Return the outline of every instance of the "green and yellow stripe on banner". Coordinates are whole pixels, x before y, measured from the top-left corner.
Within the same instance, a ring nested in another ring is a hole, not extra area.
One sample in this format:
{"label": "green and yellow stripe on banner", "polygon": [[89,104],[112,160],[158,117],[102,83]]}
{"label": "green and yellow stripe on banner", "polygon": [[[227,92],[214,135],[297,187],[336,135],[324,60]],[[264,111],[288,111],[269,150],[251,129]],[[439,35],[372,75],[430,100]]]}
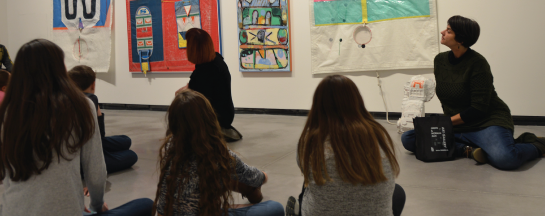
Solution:
{"label": "green and yellow stripe on banner", "polygon": [[361,0],[362,16],[362,22],[360,23],[368,23],[367,5],[367,0]]}
{"label": "green and yellow stripe on banner", "polygon": [[430,17],[430,5],[429,0],[374,0],[370,1],[364,0],[311,0],[314,4],[314,10],[315,26],[341,25],[350,24],[358,24],[369,23],[392,20],[422,17]]}

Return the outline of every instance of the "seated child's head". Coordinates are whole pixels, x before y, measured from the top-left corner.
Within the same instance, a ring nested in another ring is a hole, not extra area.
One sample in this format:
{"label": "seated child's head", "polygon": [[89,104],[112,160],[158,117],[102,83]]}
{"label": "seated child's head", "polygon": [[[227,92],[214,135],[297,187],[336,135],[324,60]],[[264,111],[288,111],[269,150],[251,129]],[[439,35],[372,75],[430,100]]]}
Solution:
{"label": "seated child's head", "polygon": [[4,91],[5,92],[7,88],[9,81],[11,75],[10,74],[7,70],[4,70],[0,69],[0,91]]}
{"label": "seated child's head", "polygon": [[95,83],[96,77],[95,73],[92,68],[89,67],[84,65],[78,65],[80,66],[76,66],[67,72],[70,78],[83,92],[90,93],[94,93],[95,91]]}

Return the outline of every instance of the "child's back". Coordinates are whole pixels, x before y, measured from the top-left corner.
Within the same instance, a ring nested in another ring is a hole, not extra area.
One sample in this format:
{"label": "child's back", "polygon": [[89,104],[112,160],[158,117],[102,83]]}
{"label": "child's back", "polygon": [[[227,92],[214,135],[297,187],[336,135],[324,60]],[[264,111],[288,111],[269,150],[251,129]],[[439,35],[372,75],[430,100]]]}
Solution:
{"label": "child's back", "polygon": [[105,116],[100,110],[98,97],[95,94],[95,85],[96,75],[92,68],[84,65],[73,67],[68,73],[69,77],[78,87],[94,104],[97,115],[98,123],[102,142],[104,157],[108,174],[112,173],[130,168],[137,162],[138,158],[137,154],[129,148],[132,146],[132,141],[128,136],[124,135],[106,136],[104,120]]}
{"label": "child's back", "polygon": [[91,200],[91,209],[98,211],[102,210],[106,173],[101,153],[100,138],[96,129],[96,114],[92,109],[91,101],[83,97],[70,82],[66,74],[62,49],[53,43],[43,39],[37,39],[23,45],[19,51],[10,85],[0,110],[0,138],[2,142],[0,160],[0,177],[4,183],[4,192],[1,197],[0,215],[81,215],[84,208],[84,199],[81,191],[82,183],[79,173],[82,169],[86,176],[85,182],[89,189]]}
{"label": "child's back", "polygon": [[[3,207],[0,215],[68,215],[81,214],[84,204],[84,198],[79,188],[83,188],[82,181],[80,175],[80,165],[88,179],[86,182],[91,192],[95,197],[94,202],[103,202],[102,198],[104,191],[104,183],[106,179],[106,172],[104,162],[101,155],[100,138],[96,132],[95,134],[81,149],[71,154],[65,153],[66,159],[60,158],[55,154],[53,154],[52,162],[47,168],[38,175],[34,175],[26,181],[13,181],[9,178],[5,178],[3,182],[5,187],[4,196],[1,196]],[[29,205],[20,205],[26,203]]]}

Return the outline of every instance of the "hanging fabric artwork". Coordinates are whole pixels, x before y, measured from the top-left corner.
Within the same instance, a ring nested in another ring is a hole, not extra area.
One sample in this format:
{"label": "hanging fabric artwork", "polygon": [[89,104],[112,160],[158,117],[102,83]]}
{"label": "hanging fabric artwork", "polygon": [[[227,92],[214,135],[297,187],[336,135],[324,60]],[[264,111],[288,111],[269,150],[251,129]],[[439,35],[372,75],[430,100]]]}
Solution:
{"label": "hanging fabric artwork", "polygon": [[313,74],[326,73],[371,71],[378,70],[388,70],[422,68],[432,68],[434,57],[439,51],[436,4],[436,0],[310,0],[311,44],[311,54],[312,70]]}
{"label": "hanging fabric artwork", "polygon": [[237,0],[238,8],[238,34],[240,71],[245,72],[258,72],[262,71],[281,72],[287,72],[291,71],[290,25],[289,14],[289,0]]}
{"label": "hanging fabric artwork", "polygon": [[199,28],[208,32],[212,38],[216,52],[221,52],[221,35],[219,7],[219,0],[184,0],[174,1],[146,0],[126,0],[127,6],[127,10],[129,57],[129,72],[192,72],[196,66],[187,60],[187,42],[185,36],[186,32],[192,28]]}
{"label": "hanging fabric artwork", "polygon": [[177,23],[179,46],[179,48],[186,48],[187,46],[186,34],[189,29],[194,28],[201,28],[200,7],[199,0],[186,0],[180,1],[175,3],[176,19]]}
{"label": "hanging fabric artwork", "polygon": [[65,63],[68,70],[77,65],[86,65],[92,68],[96,72],[108,72],[110,66],[111,48],[111,23],[112,17],[111,4],[111,0],[53,0],[53,22],[52,41],[61,47],[65,54]]}

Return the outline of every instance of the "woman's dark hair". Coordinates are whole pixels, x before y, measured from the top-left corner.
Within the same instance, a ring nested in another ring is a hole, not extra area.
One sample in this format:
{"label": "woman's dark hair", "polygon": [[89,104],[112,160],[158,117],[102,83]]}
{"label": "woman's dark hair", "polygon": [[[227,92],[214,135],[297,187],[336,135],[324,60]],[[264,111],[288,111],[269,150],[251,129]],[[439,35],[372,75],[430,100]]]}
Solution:
{"label": "woman's dark hair", "polygon": [[94,83],[96,79],[96,75],[92,68],[89,67],[84,65],[79,65],[72,68],[69,72],[68,70],[68,74],[71,80],[83,91],[84,91],[88,88]]}
{"label": "woman's dark hair", "polygon": [[305,185],[310,182],[311,176],[317,185],[322,185],[331,180],[326,168],[325,151],[325,143],[329,142],[334,155],[337,172],[343,181],[357,185],[370,185],[388,180],[383,171],[381,150],[389,161],[394,175],[399,175],[399,166],[396,158],[392,139],[384,127],[374,119],[366,109],[362,97],[353,81],[344,76],[338,75],[326,76],[320,83],[314,94],[312,106],[298,144],[298,155],[305,181]]}
{"label": "woman's dark hair", "polygon": [[194,64],[200,64],[209,62],[213,61],[216,55],[215,53],[213,41],[208,33],[202,29],[192,28],[186,33],[187,43],[187,57],[190,62]]}
{"label": "woman's dark hair", "polygon": [[[163,207],[163,215],[173,215],[175,211],[174,207],[179,203],[183,193],[184,185],[179,185],[178,182],[188,182],[191,161],[195,160],[197,164],[197,173],[199,181],[199,192],[198,215],[226,215],[229,208],[229,202],[233,199],[231,193],[231,177],[235,172],[233,159],[221,132],[221,128],[213,109],[206,97],[195,91],[189,89],[183,91],[176,95],[167,112],[167,131],[165,140],[159,151],[160,177],[152,212],[156,212],[157,206]],[[166,185],[166,195],[164,203],[159,203],[162,187]]]}
{"label": "woman's dark hair", "polygon": [[475,44],[479,37],[480,33],[480,29],[479,25],[476,21],[462,16],[457,15],[450,18],[447,22],[450,27],[455,34],[455,40],[461,43],[462,46],[468,48]]}
{"label": "woman's dark hair", "polygon": [[24,44],[17,53],[10,82],[6,91],[4,100],[0,107],[0,129],[2,133],[0,140],[0,180],[8,177],[14,181],[26,181],[33,175],[38,175],[49,167],[55,157],[60,163],[61,157],[69,161],[73,158],[72,154],[76,153],[95,134],[95,124],[90,105],[84,95],[69,79],[64,62],[64,52],[55,44],[45,39],[37,39]]}

